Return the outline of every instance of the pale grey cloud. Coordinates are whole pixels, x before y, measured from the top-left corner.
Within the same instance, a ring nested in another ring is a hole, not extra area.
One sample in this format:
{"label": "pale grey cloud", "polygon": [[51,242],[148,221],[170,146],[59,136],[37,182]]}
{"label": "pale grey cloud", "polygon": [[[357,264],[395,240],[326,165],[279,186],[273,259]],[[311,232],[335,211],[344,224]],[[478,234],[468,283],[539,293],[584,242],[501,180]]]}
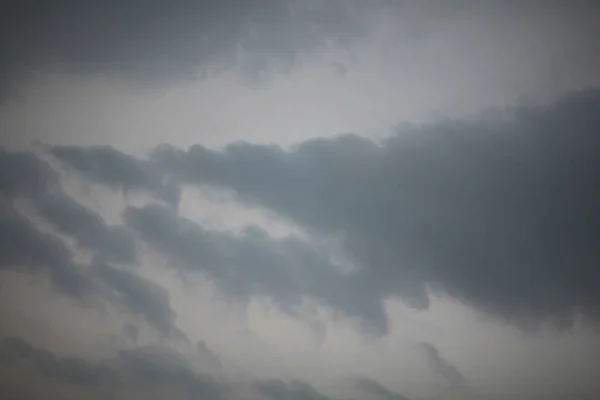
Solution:
{"label": "pale grey cloud", "polygon": [[444,378],[451,389],[464,393],[468,388],[468,383],[466,379],[456,366],[452,364],[441,355],[439,349],[434,345],[430,343],[420,343],[421,346],[424,350],[431,368],[434,373]]}
{"label": "pale grey cloud", "polygon": [[356,379],[356,384],[360,390],[368,394],[373,395],[382,400],[407,400],[406,397],[398,393],[392,391],[382,385],[376,381],[367,377],[361,377]]}
{"label": "pale grey cloud", "polygon": [[37,273],[48,277],[57,290],[78,298],[88,295],[93,288],[89,278],[72,259],[72,254],[63,241],[53,235],[41,232],[37,228],[32,222],[9,205],[3,203],[0,209],[0,268],[4,269],[9,268],[30,273]]}

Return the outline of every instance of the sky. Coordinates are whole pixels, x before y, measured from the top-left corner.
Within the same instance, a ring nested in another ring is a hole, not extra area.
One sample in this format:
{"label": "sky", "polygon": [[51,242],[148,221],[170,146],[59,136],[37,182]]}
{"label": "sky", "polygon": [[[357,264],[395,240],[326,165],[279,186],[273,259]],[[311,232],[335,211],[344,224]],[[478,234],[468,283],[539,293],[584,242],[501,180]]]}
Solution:
{"label": "sky", "polygon": [[594,38],[600,36],[600,8],[592,1],[395,1],[389,0],[55,1],[6,1],[0,10],[0,391],[8,399],[405,400],[596,399],[600,390],[600,252],[600,52]]}

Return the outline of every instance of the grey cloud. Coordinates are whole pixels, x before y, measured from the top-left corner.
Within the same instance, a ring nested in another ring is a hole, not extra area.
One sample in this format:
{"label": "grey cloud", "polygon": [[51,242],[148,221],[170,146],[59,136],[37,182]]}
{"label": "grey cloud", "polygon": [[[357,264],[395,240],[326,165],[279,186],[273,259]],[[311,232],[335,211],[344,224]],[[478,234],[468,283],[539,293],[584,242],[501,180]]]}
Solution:
{"label": "grey cloud", "polygon": [[240,301],[248,301],[252,295],[267,295],[274,299],[284,311],[294,315],[295,306],[299,306],[304,296],[313,297],[351,316],[363,318],[367,330],[381,331],[386,329],[386,319],[378,298],[368,293],[358,292],[354,290],[360,283],[343,275],[329,260],[327,252],[297,238],[272,239],[265,231],[255,228],[248,228],[240,235],[208,230],[187,219],[178,217],[172,209],[155,204],[150,204],[140,208],[128,207],[123,214],[123,219],[129,228],[139,233],[140,237],[156,250],[170,257],[172,265],[190,272],[196,271],[205,274],[216,283],[223,293]]}
{"label": "grey cloud", "polygon": [[97,391],[108,392],[114,395],[124,392],[124,398],[132,390],[146,390],[150,393],[166,393],[162,391],[174,391],[179,394],[196,398],[200,394],[211,399],[220,399],[224,388],[210,376],[196,374],[181,355],[167,348],[159,347],[144,347],[121,351],[116,358],[102,360],[98,362],[92,362],[81,358],[56,356],[48,350],[35,348],[20,338],[1,338],[0,343],[0,363],[10,366],[22,361],[29,362],[38,373],[60,384],[71,385],[88,390],[91,394]]}
{"label": "grey cloud", "polygon": [[164,288],[132,272],[119,270],[104,263],[97,262],[91,269],[74,263],[70,251],[59,237],[41,232],[26,218],[17,211],[8,206],[3,208],[0,213],[0,268],[10,268],[30,273],[39,273],[47,275],[55,288],[59,291],[78,298],[100,293],[98,283],[107,285],[109,289],[103,292],[105,299],[115,301],[133,313],[141,315],[152,326],[164,334],[175,332],[175,314],[169,304],[169,295]]}
{"label": "grey cloud", "polygon": [[[250,392],[246,391],[240,397],[235,390],[245,383],[229,381],[219,381],[208,375],[197,373],[183,355],[165,347],[155,346],[140,347],[121,351],[115,357],[93,362],[82,358],[58,356],[47,350],[34,347],[20,338],[5,337],[0,339],[0,368],[6,367],[11,368],[23,363],[29,364],[34,373],[45,377],[53,383],[66,387],[79,389],[79,392],[65,391],[64,398],[81,398],[85,396],[120,399],[137,398],[160,398],[205,399],[215,400],[222,399],[245,399],[250,393],[252,398],[263,398],[269,400],[332,400],[307,383],[299,381],[284,382],[279,380],[255,381],[249,385]],[[57,393],[57,386],[34,380],[34,375],[23,376],[25,383],[41,385],[45,384],[52,388],[52,393]],[[27,387],[18,387],[12,391],[17,396],[25,396]],[[3,382],[6,376],[0,376],[0,384],[5,388],[10,386],[10,382]],[[24,373],[23,369],[19,369],[19,373]]]}
{"label": "grey cloud", "polygon": [[204,341],[198,341],[196,346],[196,350],[198,355],[202,359],[208,370],[215,371],[221,373],[223,368],[221,361],[218,355],[214,353],[214,351],[210,348],[208,346]]}
{"label": "grey cloud", "polygon": [[431,368],[434,373],[444,378],[452,389],[463,391],[467,389],[468,385],[466,379],[456,366],[451,363],[443,357],[441,355],[438,348],[434,344],[424,342],[420,344],[424,350]]}
{"label": "grey cloud", "polygon": [[128,340],[134,343],[137,343],[139,336],[139,329],[134,325],[129,323],[124,325],[123,330],[123,336]]}
{"label": "grey cloud", "polygon": [[365,17],[359,12],[367,7],[356,1],[257,0],[250,3],[243,0],[210,0],[169,2],[159,1],[84,2],[69,0],[50,6],[43,1],[6,1],[0,10],[0,52],[3,56],[0,71],[4,77],[0,85],[3,94],[9,93],[11,82],[32,71],[121,74],[137,82],[154,85],[211,74],[237,66],[250,78],[256,79],[281,71],[287,71],[297,63],[302,54],[323,48],[332,44],[340,45],[364,34]]}
{"label": "grey cloud", "polygon": [[[169,304],[169,295],[164,288],[132,272],[120,270],[108,265],[109,261],[132,263],[136,257],[135,241],[131,233],[121,226],[108,226],[101,216],[62,193],[55,171],[46,163],[32,153],[0,150],[0,163],[4,167],[0,171],[0,194],[4,195],[0,212],[0,267],[5,268],[15,268],[22,271],[46,274],[57,289],[75,297],[98,294],[98,284],[102,283],[110,289],[103,292],[106,299],[115,301],[134,313],[140,315],[152,326],[164,334],[174,333],[180,335],[175,326],[176,316]],[[63,240],[58,236],[42,232],[27,218],[14,208],[12,201],[20,197],[27,198],[33,202],[42,217],[53,224],[60,233],[75,237],[80,245],[96,251],[95,258],[96,262],[90,269],[73,262],[73,256]]]}
{"label": "grey cloud", "polygon": [[46,162],[41,159],[33,152],[13,152],[0,148],[0,193],[9,203],[15,199],[22,198],[31,200],[39,213],[56,227],[60,233],[75,237],[80,245],[100,252],[105,258],[119,262],[130,263],[135,262],[135,244],[131,235],[123,227],[115,226],[108,226],[101,216],[92,210],[85,207],[63,193],[58,178],[57,172]]}
{"label": "grey cloud", "polygon": [[72,296],[83,297],[92,290],[92,283],[80,267],[72,261],[72,255],[62,240],[55,236],[41,232],[26,218],[13,208],[3,204],[0,208],[0,268],[15,268],[25,271],[46,274],[57,289]]}
{"label": "grey cloud", "polygon": [[50,190],[57,187],[58,184],[57,175],[50,165],[37,157],[34,153],[28,152],[13,152],[1,147],[0,148],[0,194],[11,198],[20,197],[39,198]]}
{"label": "grey cloud", "polygon": [[21,359],[30,361],[39,372],[47,377],[61,382],[79,385],[91,386],[109,382],[115,379],[109,368],[101,365],[96,365],[85,360],[71,357],[58,357],[48,350],[35,348],[25,341],[19,338],[7,337],[0,340],[0,351],[2,355],[0,362],[13,363]]}
{"label": "grey cloud", "polygon": [[370,378],[366,377],[360,377],[355,380],[356,386],[363,392],[377,396],[380,400],[409,400],[404,396],[390,390],[376,381]]}
{"label": "grey cloud", "polygon": [[83,206],[71,198],[66,196],[49,194],[40,198],[37,203],[41,215],[56,226],[60,232],[75,237],[80,245],[98,251],[109,260],[126,263],[134,263],[136,256],[136,251],[134,239],[130,232],[120,226],[108,226],[102,217],[97,213]]}
{"label": "grey cloud", "polygon": [[86,148],[75,146],[59,146],[51,147],[50,153],[70,167],[80,172],[83,176],[91,181],[103,184],[115,190],[126,192],[142,191],[150,193],[171,204],[177,204],[179,200],[180,190],[173,182],[165,181],[165,177],[150,164],[123,153],[109,146],[102,146]]}
{"label": "grey cloud", "polygon": [[[508,117],[493,120],[478,118],[399,128],[396,134],[378,143],[352,134],[332,139],[312,139],[287,150],[272,146],[235,143],[218,152],[196,145],[183,152],[163,145],[151,156],[155,163],[184,182],[234,189],[241,202],[269,209],[314,233],[342,237],[345,251],[362,268],[340,287],[353,281],[352,298],[342,300],[342,307],[351,308],[350,303],[368,305],[360,315],[381,314],[381,299],[397,295],[415,308],[427,307],[426,283],[494,315],[528,327],[546,319],[566,327],[578,312],[597,320],[600,315],[600,275],[598,271],[600,230],[600,217],[597,210],[600,199],[600,136],[600,91],[592,89],[567,95],[549,106],[514,109]],[[207,242],[199,232],[197,246],[181,231],[164,229],[156,223],[145,228],[151,239],[176,257],[205,260],[206,268],[222,268],[220,244]],[[276,294],[300,296],[306,288],[297,286],[298,279],[280,278],[281,270],[257,270],[253,266],[244,272]],[[303,276],[312,276],[314,271],[303,268]]]}
{"label": "grey cloud", "polygon": [[254,385],[257,391],[269,400],[330,400],[328,397],[320,393],[313,387],[309,384],[304,382],[295,380],[288,382],[280,380],[270,380],[266,381],[257,381]]}
{"label": "grey cloud", "polygon": [[132,312],[143,316],[148,323],[164,334],[172,333],[175,329],[176,315],[170,305],[170,297],[168,291],[159,285],[130,271],[121,270],[111,266],[99,260],[95,260],[92,266],[93,275],[108,286],[108,292],[107,296],[116,296],[116,301],[122,304]]}

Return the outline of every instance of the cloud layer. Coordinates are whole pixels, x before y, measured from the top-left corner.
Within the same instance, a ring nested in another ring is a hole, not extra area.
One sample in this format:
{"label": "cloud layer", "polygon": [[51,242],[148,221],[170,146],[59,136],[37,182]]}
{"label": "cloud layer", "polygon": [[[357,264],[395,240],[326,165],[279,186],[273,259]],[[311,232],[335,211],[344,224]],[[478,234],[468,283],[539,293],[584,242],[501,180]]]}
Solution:
{"label": "cloud layer", "polygon": [[[287,150],[274,146],[234,143],[218,151],[197,145],[185,150],[160,145],[147,160],[137,160],[112,148],[54,147],[49,151],[66,164],[98,182],[128,190],[140,190],[164,200],[163,192],[150,182],[172,181],[173,185],[208,185],[231,191],[239,202],[273,212],[311,233],[312,237],[338,239],[348,260],[358,267],[350,273],[339,270],[326,247],[301,238],[274,239],[258,228],[247,229],[240,235],[211,231],[177,215],[171,207],[158,204],[127,208],[123,213],[124,224],[158,252],[168,257],[176,268],[204,273],[227,295],[245,301],[253,295],[268,295],[290,313],[305,298],[316,299],[348,316],[359,317],[372,331],[385,332],[388,325],[382,302],[396,296],[419,310],[428,306],[427,286],[448,294],[493,315],[529,327],[545,321],[568,327],[578,314],[596,320],[599,315],[598,241],[600,236],[600,219],[595,207],[600,199],[598,175],[600,92],[592,89],[567,95],[551,105],[533,108],[518,108],[492,119],[478,118],[399,128],[397,133],[379,142],[353,135],[305,141]],[[90,232],[77,232],[101,250],[109,245],[102,238],[106,228],[89,220]],[[130,160],[126,163],[99,162],[99,153],[103,159]]]}

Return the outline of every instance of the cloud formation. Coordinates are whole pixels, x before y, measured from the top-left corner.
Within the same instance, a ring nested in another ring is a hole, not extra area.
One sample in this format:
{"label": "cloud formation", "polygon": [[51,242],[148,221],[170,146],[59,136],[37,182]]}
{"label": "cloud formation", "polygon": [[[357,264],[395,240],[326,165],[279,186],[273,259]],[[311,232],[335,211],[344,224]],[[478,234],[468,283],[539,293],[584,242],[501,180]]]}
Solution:
{"label": "cloud formation", "polygon": [[37,398],[44,393],[51,399],[58,398],[72,399],[79,398],[107,398],[122,399],[172,396],[183,399],[195,399],[199,398],[215,400],[223,399],[290,400],[331,400],[309,384],[301,381],[259,380],[247,383],[220,381],[206,374],[197,373],[183,355],[166,347],[156,346],[139,347],[121,351],[114,357],[94,362],[82,358],[58,356],[48,350],[35,347],[20,338],[6,337],[0,339],[0,372],[12,367],[30,382],[35,382],[35,386],[27,388],[20,379],[10,382],[2,382],[5,394],[22,396],[29,393],[32,398]]}
{"label": "cloud formation", "polygon": [[62,233],[76,238],[80,246],[96,250],[106,258],[113,261],[130,264],[134,262],[136,257],[135,242],[130,232],[119,226],[108,226],[100,215],[78,203],[70,197],[47,194],[36,201],[40,214],[51,223]]}
{"label": "cloud formation", "polygon": [[600,221],[596,208],[600,195],[598,187],[600,142],[596,133],[600,124],[600,91],[589,90],[569,95],[545,108],[518,109],[510,116],[493,121],[481,120],[445,122],[404,129],[380,144],[354,135],[303,142],[288,151],[275,147],[235,142],[221,151],[213,151],[197,145],[184,152],[160,147],[153,155],[155,162],[186,183],[207,184],[235,190],[241,202],[269,209],[311,231],[342,238],[346,251],[362,268],[357,274],[358,289],[353,293],[369,293],[368,298],[382,298],[398,295],[415,307],[427,307],[426,283],[499,316],[524,322],[550,318],[566,324],[575,311],[596,317],[600,316],[600,277],[597,270]]}
{"label": "cloud formation", "polygon": [[390,390],[374,380],[366,377],[361,377],[356,379],[355,383],[358,388],[362,391],[369,395],[373,395],[382,400],[409,400],[404,396]]}
{"label": "cloud formation", "polygon": [[197,272],[202,273],[215,282],[221,291],[230,298],[245,302],[258,295],[268,296],[274,299],[282,309],[293,315],[305,297],[311,297],[344,312],[349,316],[362,317],[367,323],[366,328],[379,331],[386,326],[385,317],[377,298],[369,298],[367,294],[353,292],[356,281],[347,278],[331,263],[329,255],[324,250],[295,237],[280,239],[271,238],[266,231],[254,227],[246,229],[239,235],[205,229],[192,221],[177,216],[175,212],[167,207],[156,204],[150,204],[140,208],[128,207],[123,213],[123,218],[127,226],[158,252],[168,256],[171,265],[189,273]]}
{"label": "cloud formation", "polygon": [[51,148],[50,153],[65,164],[81,173],[87,179],[94,182],[103,184],[112,189],[123,193],[141,191],[147,192],[171,204],[177,204],[180,196],[180,189],[167,179],[150,164],[123,153],[109,146],[103,146],[88,148],[58,145]]}
{"label": "cloud formation", "polygon": [[283,1],[261,0],[250,3],[238,0],[215,1],[208,0],[167,3],[161,1],[83,2],[67,0],[52,6],[35,1],[8,1],[1,7],[0,53],[4,54],[0,69],[4,77],[0,86],[3,92],[9,91],[11,82],[30,72],[97,73],[122,75],[136,82],[159,86],[183,79],[190,79],[240,66],[243,74],[254,80],[273,73],[287,71],[295,65],[302,54],[335,44],[340,45],[364,33],[364,16],[357,12],[368,8],[355,1]]}
{"label": "cloud formation", "polygon": [[445,379],[446,382],[452,390],[464,393],[468,387],[467,381],[461,372],[456,367],[443,357],[442,357],[438,348],[434,345],[430,343],[420,343],[427,356],[429,364],[433,372]]}
{"label": "cloud formation", "polygon": [[29,273],[40,273],[47,276],[58,291],[80,298],[91,293],[92,285],[89,279],[79,266],[73,262],[70,250],[66,247],[65,243],[55,236],[41,232],[37,228],[32,222],[9,205],[3,203],[0,209],[0,269],[10,268]]}
{"label": "cloud formation", "polygon": [[[16,368],[30,380],[36,382],[39,396],[44,390],[50,389],[50,393],[57,392],[66,398],[79,398],[76,396],[87,396],[91,398],[102,395],[114,398],[128,398],[159,393],[163,396],[171,392],[183,398],[195,398],[200,394],[211,399],[222,398],[223,390],[220,384],[209,376],[195,374],[183,356],[167,348],[161,347],[143,347],[121,351],[115,358],[95,362],[73,357],[60,357],[45,349],[35,348],[20,338],[1,338],[0,345],[0,368],[4,369],[8,367]],[[19,382],[13,382],[14,388],[4,382],[9,394],[11,389],[22,395],[25,389],[17,386]],[[31,375],[37,375],[46,379],[35,381]]]}
{"label": "cloud formation", "polygon": [[[175,321],[176,315],[170,306],[169,295],[163,287],[142,277],[136,273],[111,266],[110,262],[133,264],[136,259],[136,246],[132,233],[122,226],[109,226],[98,213],[80,204],[63,192],[56,173],[49,165],[32,152],[11,152],[0,148],[0,163],[3,167],[0,173],[0,193],[2,204],[0,211],[0,268],[9,268],[28,273],[35,273],[47,276],[58,291],[77,298],[99,296],[122,306],[130,312],[141,316],[162,334],[166,335],[176,332]],[[57,229],[56,234],[43,232],[34,222],[15,207],[17,200],[28,200],[43,219]],[[75,262],[73,252],[62,238],[60,234],[75,238],[79,246],[93,252],[93,262],[90,267]]]}
{"label": "cloud formation", "polygon": [[[214,186],[234,190],[239,201],[277,213],[313,233],[341,239],[347,255],[361,267],[351,278],[332,275],[321,258],[311,259],[293,279],[279,266],[286,264],[265,236],[254,230],[250,249],[241,241],[227,246],[156,206],[127,210],[124,215],[129,225],[158,250],[187,265],[202,265],[222,280],[224,290],[233,293],[249,293],[229,275],[223,275],[224,248],[235,249],[239,246],[251,254],[231,252],[230,261],[243,254],[245,283],[257,279],[255,290],[285,301],[304,295],[326,298],[340,289],[345,294],[329,303],[354,315],[358,314],[385,330],[381,301],[396,295],[415,308],[427,308],[426,284],[443,291],[496,316],[526,326],[548,320],[561,326],[569,326],[577,312],[596,319],[600,311],[600,280],[596,266],[600,222],[595,206],[600,198],[597,181],[600,143],[596,134],[600,121],[600,91],[592,89],[570,94],[545,107],[516,108],[495,119],[478,118],[399,128],[397,134],[378,142],[350,134],[331,139],[318,139],[302,142],[290,149],[238,142],[216,151],[197,145],[183,151],[165,145],[156,149],[149,162],[158,170],[183,183]],[[327,282],[327,290],[309,290],[311,282]]]}

